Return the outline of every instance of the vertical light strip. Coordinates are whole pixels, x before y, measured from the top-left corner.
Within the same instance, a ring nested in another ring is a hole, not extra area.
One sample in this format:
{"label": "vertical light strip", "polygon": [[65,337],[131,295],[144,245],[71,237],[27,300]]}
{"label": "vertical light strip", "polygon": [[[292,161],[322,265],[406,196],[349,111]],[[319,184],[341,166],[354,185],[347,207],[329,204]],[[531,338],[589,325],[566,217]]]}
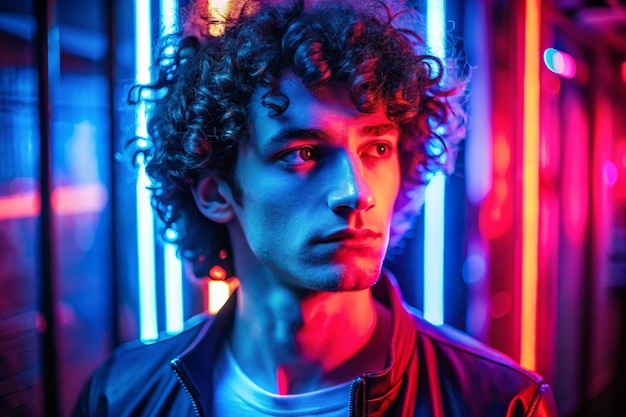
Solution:
{"label": "vertical light strip", "polygon": [[[444,323],[444,226],[445,174],[437,173],[426,188],[425,196],[424,217],[425,226],[424,240],[424,318],[433,324],[440,325]],[[445,59],[445,0],[429,0],[426,7],[427,39],[427,44],[432,54],[442,59]]]}
{"label": "vertical light strip", "polygon": [[137,210],[137,228],[139,291],[140,333],[140,339],[145,342],[155,340],[158,336],[158,331],[156,297],[155,266],[154,233],[154,225],[149,189],[150,181],[145,172],[145,162],[142,153],[137,159],[139,167],[136,188]]}
{"label": "vertical light strip", "polygon": [[444,262],[443,258],[444,248],[444,222],[445,178],[444,173],[437,173],[426,188],[424,214],[425,221],[424,234],[425,238],[424,245],[424,318],[433,324],[440,325],[444,323]]}
{"label": "vertical light strip", "polygon": [[161,0],[160,7],[161,29],[161,36],[166,36],[177,32],[178,28],[178,0]]}
{"label": "vertical light strip", "polygon": [[182,265],[180,260],[177,255],[176,246],[170,243],[164,243],[165,282],[166,316],[166,331],[169,333],[177,333],[183,330],[184,325],[183,304],[183,285]]}
{"label": "vertical light strip", "polygon": [[490,58],[492,51],[489,47],[488,31],[478,28],[487,28],[488,6],[481,2],[465,10],[465,24],[469,26],[464,39],[468,55],[473,57],[472,64],[481,69],[472,73],[471,82],[471,92],[468,105],[472,112],[471,121],[471,128],[465,141],[465,176],[466,192],[469,202],[476,206],[481,205],[492,188],[493,183],[492,104],[492,95],[493,73],[490,63]]}
{"label": "vertical light strip", "polygon": [[539,204],[538,200],[539,192],[539,104],[540,36],[540,0],[526,0],[525,29],[524,70],[523,85],[524,89],[523,116],[523,150],[522,231],[522,274],[521,331],[520,362],[522,366],[531,369],[535,369],[536,363],[536,318],[538,271],[537,261]]}
{"label": "vertical light strip", "polygon": [[[180,259],[177,255],[176,247],[172,244],[166,241],[164,244],[164,267],[166,314],[166,331],[169,333],[177,333],[183,330],[184,325],[183,306],[183,288],[182,265]],[[178,0],[161,0],[160,6],[161,26],[161,37],[170,35],[174,33],[178,30]],[[174,235],[177,233],[173,230],[168,230],[167,233]],[[170,239],[176,236],[168,236]]]}
{"label": "vertical light strip", "polygon": [[[138,175],[136,189],[138,262],[138,280],[140,324],[140,339],[145,342],[155,340],[158,336],[155,271],[154,226],[153,212],[150,203],[150,193],[147,188],[151,183],[145,172],[145,161],[143,155],[139,155],[137,160],[138,166]],[[148,84],[151,80],[150,68],[151,64],[151,23],[150,0],[135,0],[135,83],[140,84]],[[146,102],[140,101],[136,110],[135,135],[140,138],[148,137]]]}

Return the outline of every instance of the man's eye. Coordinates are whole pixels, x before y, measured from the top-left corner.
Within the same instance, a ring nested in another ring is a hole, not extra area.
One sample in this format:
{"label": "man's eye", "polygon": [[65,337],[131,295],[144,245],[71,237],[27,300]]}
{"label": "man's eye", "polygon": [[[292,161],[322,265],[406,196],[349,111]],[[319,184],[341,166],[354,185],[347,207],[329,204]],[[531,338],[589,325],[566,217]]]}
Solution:
{"label": "man's eye", "polygon": [[380,158],[388,157],[392,154],[393,150],[392,146],[388,144],[384,143],[378,143],[372,145],[365,149],[363,153],[364,156],[368,156]]}
{"label": "man's eye", "polygon": [[302,147],[289,150],[284,152],[280,157],[281,160],[292,164],[300,164],[305,163],[311,161],[316,161],[320,159],[319,153],[313,148],[308,146],[306,147]]}

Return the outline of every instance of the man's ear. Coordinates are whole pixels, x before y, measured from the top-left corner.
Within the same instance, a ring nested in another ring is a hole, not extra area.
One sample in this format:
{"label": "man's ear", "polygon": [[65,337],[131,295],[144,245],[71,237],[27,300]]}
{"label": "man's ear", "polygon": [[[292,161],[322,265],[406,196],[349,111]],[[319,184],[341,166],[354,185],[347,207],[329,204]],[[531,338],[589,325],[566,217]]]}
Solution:
{"label": "man's ear", "polygon": [[213,172],[209,172],[201,174],[197,182],[191,188],[192,193],[196,204],[199,210],[204,216],[213,221],[219,223],[228,223],[235,215],[231,200],[225,197],[221,191],[229,191],[230,187],[226,184],[224,180],[220,178]]}

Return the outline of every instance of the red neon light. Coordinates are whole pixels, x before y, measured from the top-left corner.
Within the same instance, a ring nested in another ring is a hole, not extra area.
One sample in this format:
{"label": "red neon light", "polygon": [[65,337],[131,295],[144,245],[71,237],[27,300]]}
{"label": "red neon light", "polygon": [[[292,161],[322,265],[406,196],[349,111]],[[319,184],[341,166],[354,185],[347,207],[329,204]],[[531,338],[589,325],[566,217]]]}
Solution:
{"label": "red neon light", "polygon": [[17,193],[12,195],[0,197],[0,219],[9,219],[20,218],[35,217],[39,215],[40,211],[40,201],[39,194],[34,192],[28,192],[26,193]]}
{"label": "red neon light", "polygon": [[[106,189],[102,183],[94,183],[92,184],[56,187],[52,192],[51,199],[51,203],[54,214],[59,216],[92,213],[97,213],[103,210],[108,200],[108,194]],[[19,193],[0,197],[0,220],[5,219],[12,219],[36,217],[40,214],[41,205],[39,193],[35,191]]]}

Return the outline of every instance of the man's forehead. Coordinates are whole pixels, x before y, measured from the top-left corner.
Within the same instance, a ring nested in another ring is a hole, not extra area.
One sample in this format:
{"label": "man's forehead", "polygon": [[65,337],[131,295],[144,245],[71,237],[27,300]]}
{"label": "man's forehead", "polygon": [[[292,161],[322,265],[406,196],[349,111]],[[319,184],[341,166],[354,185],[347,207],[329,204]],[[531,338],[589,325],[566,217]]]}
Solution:
{"label": "man's forehead", "polygon": [[[397,123],[390,121],[383,105],[378,111],[365,113],[358,110],[349,97],[348,87],[344,85],[336,85],[311,89],[307,88],[298,77],[288,72],[280,78],[278,95],[265,95],[268,91],[267,87],[260,87],[256,90],[249,108],[249,115],[248,132],[251,137],[255,137],[261,132],[277,137],[277,142],[283,139],[282,136],[291,137],[295,131],[302,135],[323,137],[327,133],[333,132],[337,134],[350,132],[362,136],[379,136],[398,129]],[[288,98],[287,106],[284,112],[277,113],[263,104],[263,100],[279,102],[282,93]]]}
{"label": "man's forehead", "polygon": [[[289,70],[285,70],[279,79],[277,94],[272,94],[270,88],[266,86],[257,86],[253,95],[249,111],[269,115],[273,113],[272,110],[261,103],[266,102],[281,104],[287,104],[286,113],[295,111],[300,114],[304,114],[312,112],[321,105],[346,113],[351,113],[356,116],[362,114],[356,107],[349,97],[349,89],[347,84],[340,83],[322,87],[307,87],[298,76]],[[287,97],[287,103],[284,103],[283,97]],[[383,111],[384,107],[381,102],[380,110]]]}

